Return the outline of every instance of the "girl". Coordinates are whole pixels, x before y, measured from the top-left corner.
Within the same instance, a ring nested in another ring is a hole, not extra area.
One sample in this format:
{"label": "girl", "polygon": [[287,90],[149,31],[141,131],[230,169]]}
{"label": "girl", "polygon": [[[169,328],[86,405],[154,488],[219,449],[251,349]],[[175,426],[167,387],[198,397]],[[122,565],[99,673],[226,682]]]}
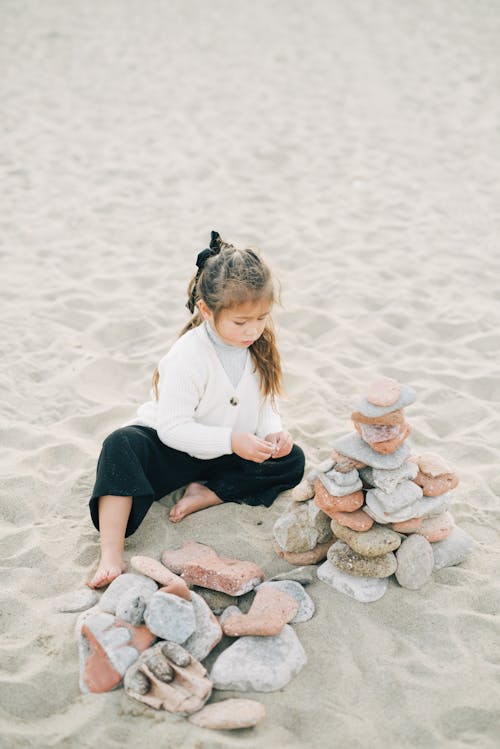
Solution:
{"label": "girl", "polygon": [[96,573],[87,584],[93,588],[105,586],[124,571],[124,539],[137,529],[154,501],[185,485],[187,489],[170,514],[171,522],[179,522],[190,513],[225,502],[270,506],[279,493],[294,486],[301,480],[304,467],[304,454],[282,427],[275,400],[281,391],[282,371],[270,314],[275,295],[270,270],[252,249],[239,250],[222,240],[217,232],[212,232],[210,246],[197,256],[197,273],[189,284],[187,306],[192,315],[177,341],[163,358],[153,376],[154,399],[139,408],[135,420],[106,437],[98,463],[96,482],[89,505],[93,523],[100,532],[101,556]]}

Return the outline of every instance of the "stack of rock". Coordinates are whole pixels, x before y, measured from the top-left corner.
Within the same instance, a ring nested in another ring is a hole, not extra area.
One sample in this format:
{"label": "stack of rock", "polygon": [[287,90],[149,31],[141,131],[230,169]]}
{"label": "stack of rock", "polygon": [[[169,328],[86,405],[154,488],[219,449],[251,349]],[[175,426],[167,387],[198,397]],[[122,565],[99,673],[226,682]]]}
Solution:
{"label": "stack of rock", "polygon": [[[469,535],[454,526],[454,520],[448,510],[451,492],[458,485],[458,478],[442,459],[430,453],[412,456],[406,441],[411,429],[405,420],[404,408],[415,401],[415,390],[384,376],[372,384],[367,394],[351,417],[356,431],[336,440],[332,456],[310,474],[294,491],[292,510],[298,499],[307,496],[329,519],[333,537],[327,552],[327,560],[318,570],[318,577],[338,590],[364,602],[375,601],[384,595],[391,575],[395,574],[400,586],[418,590],[430,577],[433,570],[460,563],[469,553],[472,543]],[[276,542],[283,529],[283,518],[291,515],[288,509],[275,525],[274,534]],[[315,517],[315,527],[321,526],[321,520]]]}
{"label": "stack of rock", "polygon": [[[127,694],[151,707],[186,716],[197,725],[210,728],[240,728],[253,726],[264,717],[264,706],[253,700],[227,700],[204,707],[213,689],[244,691],[273,691],[283,688],[306,664],[306,655],[298,638],[290,624],[306,621],[314,614],[314,604],[299,582],[293,579],[273,579],[265,582],[263,570],[252,562],[220,557],[212,547],[188,541],[181,549],[164,551],[161,562],[145,556],[134,556],[131,561],[134,572],[121,575],[112,582],[95,605],[95,591],[88,596],[70,596],[59,610],[73,611],[94,605],[82,613],[77,623],[80,660],[80,686],[83,693],[109,691],[123,685]],[[214,661],[210,675],[202,663],[219,643],[222,651]],[[313,579],[306,568],[296,576],[308,582]],[[218,621],[207,601],[222,615]]]}

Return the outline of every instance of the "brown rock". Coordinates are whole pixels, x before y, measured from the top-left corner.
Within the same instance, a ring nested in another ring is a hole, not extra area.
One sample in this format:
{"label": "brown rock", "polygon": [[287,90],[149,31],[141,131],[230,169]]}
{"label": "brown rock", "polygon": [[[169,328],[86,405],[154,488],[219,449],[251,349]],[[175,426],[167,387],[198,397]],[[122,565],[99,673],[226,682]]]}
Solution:
{"label": "brown rock", "polygon": [[419,528],[422,523],[423,518],[419,517],[411,518],[407,520],[393,523],[389,523],[389,527],[396,532],[400,533],[407,534],[415,532],[417,528]]}
{"label": "brown rock", "polygon": [[247,614],[234,613],[222,622],[223,632],[227,635],[235,637],[246,635],[255,636],[271,636],[279,634],[285,625],[297,614],[298,604],[295,599],[273,586],[269,585],[259,588],[252,603],[251,607]]}
{"label": "brown rock", "polygon": [[210,696],[212,689],[212,683],[208,677],[206,669],[183,648],[175,643],[161,641],[144,652],[125,674],[124,683],[125,690],[128,695],[156,709],[163,709],[169,712],[187,715],[199,711]]}
{"label": "brown rock", "polygon": [[168,569],[180,576],[184,570],[185,565],[199,558],[212,554],[218,556],[216,551],[211,546],[192,541],[183,542],[181,549],[172,550],[168,549],[163,552],[161,558],[163,563]]}
{"label": "brown rock", "polygon": [[381,557],[398,548],[401,544],[401,539],[399,535],[386,526],[375,524],[368,531],[360,532],[355,531],[347,527],[342,526],[332,519],[332,530],[338,539],[342,540],[354,551],[361,556],[370,558]]}
{"label": "brown rock", "polygon": [[218,730],[227,730],[253,727],[265,717],[265,706],[256,701],[245,699],[228,699],[219,702],[207,705],[198,712],[190,716],[188,719],[191,723],[203,728]]}
{"label": "brown rock", "polygon": [[368,417],[358,411],[352,412],[351,417],[352,421],[356,423],[371,425],[380,425],[389,426],[401,424],[405,422],[404,409],[400,409],[381,416],[375,417]]}
{"label": "brown rock", "polygon": [[185,564],[182,576],[188,585],[196,585],[224,592],[229,595],[236,596],[242,595],[257,586],[264,578],[264,573],[260,567],[252,562],[216,556],[213,553]]}
{"label": "brown rock", "polygon": [[447,510],[439,515],[423,519],[422,523],[420,525],[415,531],[416,534],[424,536],[429,542],[438,542],[448,537],[451,533],[454,527],[454,520],[452,515]]}
{"label": "brown rock", "polygon": [[352,512],[362,507],[364,500],[364,496],[362,491],[358,491],[341,497],[335,497],[328,492],[321,481],[318,478],[315,482],[315,495],[314,502],[322,511],[330,517],[332,517],[332,512]]}
{"label": "brown rock", "polygon": [[452,473],[444,474],[435,478],[430,477],[419,471],[413,481],[422,488],[424,496],[438,496],[452,490],[457,487],[459,480],[456,475]]}
{"label": "brown rock", "polygon": [[396,380],[386,377],[380,377],[369,386],[366,398],[372,404],[376,406],[387,407],[392,405],[397,402],[400,396],[400,385]]}
{"label": "brown rock", "polygon": [[287,552],[280,547],[276,542],[273,542],[273,547],[276,554],[280,557],[284,559],[290,564],[295,566],[312,565],[317,564],[325,559],[330,546],[337,540],[333,538],[326,542],[319,544],[311,550],[304,552]]}
{"label": "brown rock", "polygon": [[357,470],[366,466],[360,461],[350,458],[339,453],[335,450],[333,450],[332,453],[333,466],[338,472],[343,473],[348,473],[355,469]]}
{"label": "brown rock", "polygon": [[342,541],[337,541],[330,549],[328,553],[328,560],[341,571],[355,576],[381,578],[389,577],[397,570],[397,563],[395,555],[391,552],[381,556],[370,558],[358,554]]}
{"label": "brown rock", "polygon": [[330,516],[331,518],[341,525],[356,531],[360,531],[360,532],[369,530],[375,521],[363,510],[359,509],[351,512],[341,512],[343,511],[333,512]]}

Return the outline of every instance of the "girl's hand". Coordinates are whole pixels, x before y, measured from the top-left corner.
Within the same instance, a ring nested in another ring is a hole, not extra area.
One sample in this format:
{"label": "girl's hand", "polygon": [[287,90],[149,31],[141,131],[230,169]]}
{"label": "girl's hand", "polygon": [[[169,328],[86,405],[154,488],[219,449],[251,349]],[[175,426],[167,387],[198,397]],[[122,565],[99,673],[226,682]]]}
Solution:
{"label": "girl's hand", "polygon": [[286,431],[280,431],[282,432],[273,433],[266,436],[266,440],[269,442],[274,443],[275,447],[271,457],[274,458],[280,458],[286,456],[291,452],[293,445],[293,440],[291,435]]}
{"label": "girl's hand", "polygon": [[233,452],[243,459],[249,460],[254,462],[261,463],[271,457],[275,446],[273,442],[264,440],[250,433],[232,432],[231,445]]}

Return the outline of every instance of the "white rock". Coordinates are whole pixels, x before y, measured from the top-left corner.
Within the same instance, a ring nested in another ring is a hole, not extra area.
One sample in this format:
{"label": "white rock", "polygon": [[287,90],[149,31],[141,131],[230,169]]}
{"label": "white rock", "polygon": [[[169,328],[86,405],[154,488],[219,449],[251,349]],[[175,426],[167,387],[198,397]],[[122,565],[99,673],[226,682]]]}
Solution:
{"label": "white rock", "polygon": [[421,535],[414,534],[405,539],[397,551],[395,552],[397,561],[396,578],[401,586],[413,590],[419,590],[431,577],[434,564],[434,558],[431,544]]}
{"label": "white rock", "polygon": [[344,573],[328,561],[325,561],[318,569],[317,574],[319,579],[332,587],[336,590],[360,602],[366,603],[373,602],[382,598],[386,591],[388,586],[388,578],[371,578],[355,576]]}
{"label": "white rock", "polygon": [[141,595],[147,596],[148,591],[155,592],[158,588],[158,584],[149,577],[136,573],[124,573],[111,582],[99,601],[99,606],[102,611],[113,614],[116,614],[116,607],[120,599],[126,594]]}
{"label": "white rock", "polygon": [[474,542],[471,536],[464,530],[456,526],[447,538],[431,544],[434,558],[434,570],[439,570],[443,568],[459,564],[465,560],[472,550]]}
{"label": "white rock", "polygon": [[359,479],[359,474],[358,470],[354,469],[346,473],[339,472],[334,468],[326,473],[329,479],[339,486],[351,486],[358,483]]}

